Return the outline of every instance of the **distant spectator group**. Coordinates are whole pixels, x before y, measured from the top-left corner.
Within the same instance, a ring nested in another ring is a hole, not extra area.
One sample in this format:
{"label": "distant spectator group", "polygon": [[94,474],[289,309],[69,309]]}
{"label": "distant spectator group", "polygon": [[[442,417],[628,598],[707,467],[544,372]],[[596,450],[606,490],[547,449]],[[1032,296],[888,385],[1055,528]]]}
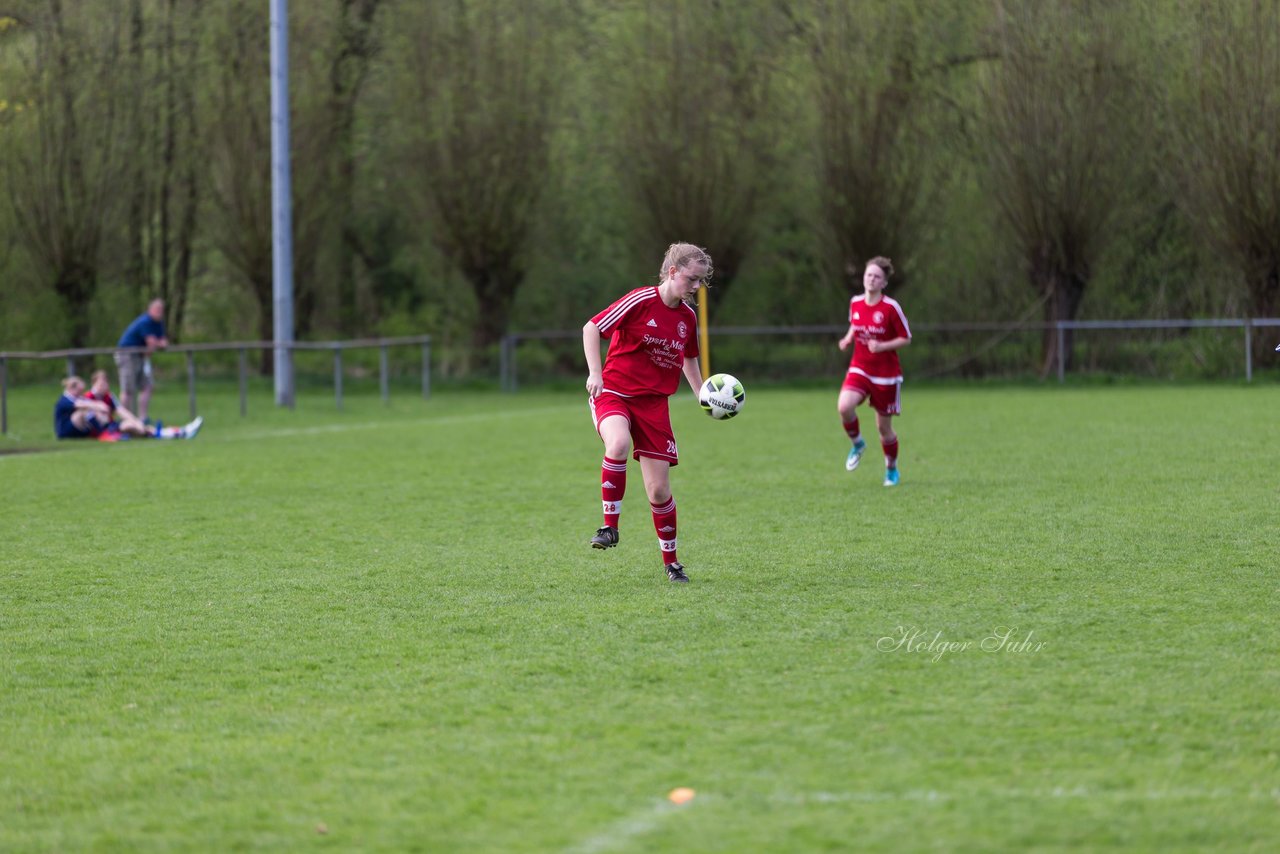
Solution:
{"label": "distant spectator group", "polygon": [[[153,425],[146,416],[153,387],[150,354],[169,345],[163,321],[164,303],[158,299],[150,303],[146,312],[134,320],[117,343],[122,350],[114,354],[120,377],[121,403],[112,395],[107,373],[100,370],[93,374],[88,389],[82,377],[72,375],[63,380],[63,393],[54,408],[54,432],[58,439],[92,438],[101,441],[118,441],[131,438],[182,439],[196,438],[204,421],[200,416],[180,427],[165,427],[158,421]],[[132,409],[136,404],[137,414]]]}

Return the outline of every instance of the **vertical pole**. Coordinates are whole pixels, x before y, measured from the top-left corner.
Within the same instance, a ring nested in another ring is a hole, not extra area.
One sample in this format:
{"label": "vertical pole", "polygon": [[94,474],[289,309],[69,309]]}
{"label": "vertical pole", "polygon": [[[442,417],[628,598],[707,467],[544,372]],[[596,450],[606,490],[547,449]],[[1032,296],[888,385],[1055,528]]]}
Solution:
{"label": "vertical pole", "polygon": [[379,360],[380,378],[380,387],[381,395],[384,405],[389,403],[388,353],[388,346],[384,344],[380,348]]}
{"label": "vertical pole", "polygon": [[76,373],[75,360],[73,357],[67,357],[65,361],[66,369],[66,376],[70,377]]}
{"label": "vertical pole", "polygon": [[197,414],[195,361],[193,351],[186,351],[186,361],[188,380],[189,406],[189,418],[194,419]]}
{"label": "vertical pole", "polygon": [[289,380],[289,397],[287,405],[290,410],[296,409],[296,396],[294,392],[295,362],[295,353],[292,341],[285,347],[286,357],[286,369]]}
{"label": "vertical pole", "polygon": [[1058,379],[1061,384],[1065,381],[1065,336],[1063,322],[1057,320],[1056,325],[1057,355],[1057,367]]}
{"label": "vertical pole", "polygon": [[427,400],[430,396],[431,343],[429,338],[428,338],[422,343],[422,397]]}
{"label": "vertical pole", "polygon": [[499,357],[500,360],[499,369],[500,391],[509,391],[509,368],[508,364],[509,358],[509,336],[504,335],[500,340]]}
{"label": "vertical pole", "polygon": [[342,349],[340,345],[334,347],[334,381],[336,406],[338,410],[342,410],[343,406],[343,368]]}
{"label": "vertical pole", "polygon": [[515,393],[518,387],[517,347],[519,340],[518,336],[510,336],[509,358],[508,363],[510,392]]}
{"label": "vertical pole", "polygon": [[270,68],[271,90],[273,250],[273,320],[275,353],[275,393],[277,405],[293,408],[295,403],[292,344],[294,335],[291,191],[288,61],[288,0],[270,0]]}
{"label": "vertical pole", "polygon": [[706,286],[704,285],[698,290],[698,325],[701,375],[704,382],[711,374],[711,362],[709,336],[708,301]]}
{"label": "vertical pole", "polygon": [[1252,322],[1250,318],[1244,319],[1245,343],[1245,366],[1246,382],[1252,382]]}
{"label": "vertical pole", "polygon": [[241,417],[247,416],[247,356],[245,348],[240,348],[238,356],[238,365],[240,408],[240,413]]}
{"label": "vertical pole", "polygon": [[7,358],[0,358],[0,434],[7,434]]}

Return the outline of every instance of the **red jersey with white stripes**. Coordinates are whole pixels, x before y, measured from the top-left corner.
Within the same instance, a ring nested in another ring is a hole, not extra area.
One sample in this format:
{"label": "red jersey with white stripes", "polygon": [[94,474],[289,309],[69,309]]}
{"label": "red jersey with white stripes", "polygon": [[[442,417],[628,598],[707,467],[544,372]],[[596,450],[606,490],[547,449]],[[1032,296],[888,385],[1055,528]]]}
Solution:
{"label": "red jersey with white stripes", "polygon": [[114,413],[118,406],[114,398],[110,392],[106,392],[102,398],[98,398],[91,389],[83,393],[83,397],[90,400],[99,400],[107,405],[110,409],[111,413]]}
{"label": "red jersey with white stripes", "polygon": [[854,349],[848,372],[860,374],[878,384],[891,384],[903,380],[897,350],[873,353],[866,347],[869,341],[887,341],[902,337],[910,339],[911,335],[907,319],[899,304],[890,297],[884,296],[873,305],[867,305],[864,296],[856,296],[850,301],[849,322],[854,332]]}
{"label": "red jersey with white stripes", "polygon": [[656,286],[634,289],[591,319],[603,336],[611,336],[602,375],[604,390],[625,397],[658,394],[669,396],[679,388],[685,357],[696,358],[699,354],[697,342],[696,312],[682,300],[674,309],[663,302]]}

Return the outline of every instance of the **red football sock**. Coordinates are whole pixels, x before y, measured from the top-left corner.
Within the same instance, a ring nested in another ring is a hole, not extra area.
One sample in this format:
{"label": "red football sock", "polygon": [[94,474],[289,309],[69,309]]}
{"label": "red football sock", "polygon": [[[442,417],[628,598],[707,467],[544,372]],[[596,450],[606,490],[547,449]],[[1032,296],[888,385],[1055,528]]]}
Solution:
{"label": "red football sock", "polygon": [[860,427],[858,418],[855,416],[851,421],[843,422],[843,426],[846,433],[851,440],[856,441],[860,435]]}
{"label": "red football sock", "polygon": [[899,443],[896,437],[893,441],[889,442],[882,441],[882,446],[886,460],[886,468],[895,468],[899,450]]}
{"label": "red football sock", "polygon": [[604,525],[617,529],[619,525],[621,506],[625,492],[627,472],[627,460],[614,460],[605,456],[602,463],[601,480]]}
{"label": "red football sock", "polygon": [[676,504],[674,497],[662,505],[651,504],[654,527],[657,534],[664,564],[672,563],[677,561],[677,517]]}

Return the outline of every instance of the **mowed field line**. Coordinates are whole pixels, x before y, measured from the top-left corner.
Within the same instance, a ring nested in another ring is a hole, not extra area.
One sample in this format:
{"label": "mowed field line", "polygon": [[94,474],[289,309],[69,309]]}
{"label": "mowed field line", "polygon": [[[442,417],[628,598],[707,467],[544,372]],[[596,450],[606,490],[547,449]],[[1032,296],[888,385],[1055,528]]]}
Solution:
{"label": "mowed field line", "polygon": [[[1122,803],[1180,801],[1269,801],[1280,804],[1280,788],[1255,787],[1248,790],[1219,787],[1207,788],[1185,787],[1169,789],[1127,790],[1099,790],[1081,786],[1044,788],[1040,787],[946,791],[933,789],[898,791],[827,791],[776,793],[765,799],[771,803],[795,807],[847,804],[874,804],[897,803],[942,804],[992,799],[1045,801],[1068,800]],[[566,849],[567,854],[594,854],[616,850],[658,829],[664,820],[679,811],[693,807],[697,800],[679,806],[665,800],[657,800]],[[703,803],[707,800],[707,794],[698,794]]]}
{"label": "mowed field line", "polygon": [[1101,790],[1080,786],[1048,788],[1039,787],[995,789],[978,788],[971,791],[917,790],[903,791],[854,791],[842,792],[820,791],[808,793],[779,793],[768,798],[771,802],[792,805],[811,805],[853,803],[883,803],[906,802],[935,803],[993,799],[1004,800],[1016,799],[1041,801],[1072,800],[1107,802],[1194,801],[1230,800],[1235,802],[1252,801],[1274,801],[1280,803],[1280,788],[1257,787],[1247,790],[1220,787],[1208,788],[1186,787],[1167,789],[1125,790]]}
{"label": "mowed field line", "polygon": [[692,807],[694,802],[678,805],[664,799],[655,802],[619,820],[605,829],[566,849],[567,854],[596,854],[614,850],[657,829],[665,818],[669,817],[679,811]]}

